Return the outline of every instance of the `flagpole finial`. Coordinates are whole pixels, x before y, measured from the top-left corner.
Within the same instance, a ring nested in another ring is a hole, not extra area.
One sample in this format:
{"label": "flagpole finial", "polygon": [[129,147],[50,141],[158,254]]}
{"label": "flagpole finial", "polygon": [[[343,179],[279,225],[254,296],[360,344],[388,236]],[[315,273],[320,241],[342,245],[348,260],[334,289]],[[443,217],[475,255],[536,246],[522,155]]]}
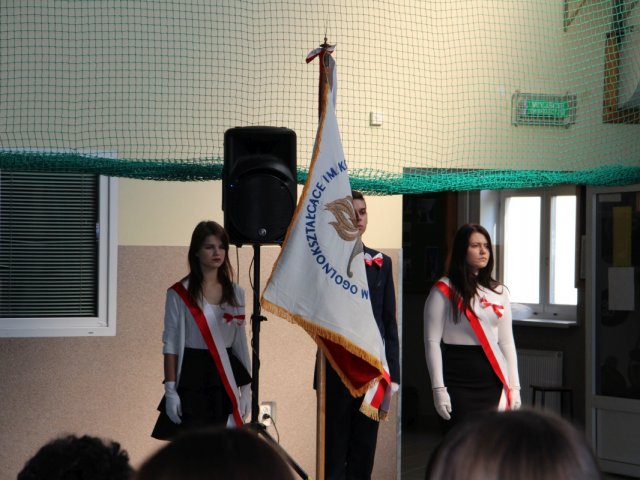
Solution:
{"label": "flagpole finial", "polygon": [[324,97],[323,92],[325,83],[331,83],[331,77],[333,71],[329,57],[333,52],[336,45],[332,45],[328,43],[328,39],[325,32],[324,42],[319,47],[314,49],[307,53],[306,62],[307,64],[317,57],[320,57],[320,69],[319,92],[319,116],[321,119],[324,108]]}

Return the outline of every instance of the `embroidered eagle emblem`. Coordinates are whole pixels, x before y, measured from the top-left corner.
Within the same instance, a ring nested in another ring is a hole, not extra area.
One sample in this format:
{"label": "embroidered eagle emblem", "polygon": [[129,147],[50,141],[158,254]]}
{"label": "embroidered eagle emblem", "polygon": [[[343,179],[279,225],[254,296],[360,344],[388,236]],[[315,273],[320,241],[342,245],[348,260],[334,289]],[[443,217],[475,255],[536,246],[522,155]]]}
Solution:
{"label": "embroidered eagle emblem", "polygon": [[363,244],[358,230],[356,214],[352,202],[352,196],[347,196],[341,199],[337,199],[325,205],[325,210],[330,211],[336,220],[328,223],[333,226],[340,238],[346,241],[355,241],[353,249],[350,255],[347,267],[347,275],[351,278],[353,274],[351,270],[351,265],[353,260],[359,253],[363,252]]}

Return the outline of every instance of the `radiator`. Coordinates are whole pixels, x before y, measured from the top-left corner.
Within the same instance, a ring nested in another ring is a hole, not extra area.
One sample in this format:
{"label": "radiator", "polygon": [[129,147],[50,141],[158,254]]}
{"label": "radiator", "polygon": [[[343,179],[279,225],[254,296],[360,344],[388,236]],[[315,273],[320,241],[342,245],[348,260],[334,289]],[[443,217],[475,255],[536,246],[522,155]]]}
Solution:
{"label": "radiator", "polygon": [[[517,353],[518,359],[518,366],[521,388],[521,396],[523,405],[532,405],[532,399],[531,384],[552,385],[562,385],[563,379],[563,351],[556,351],[518,349]],[[545,409],[551,410],[559,414],[561,409],[560,393],[550,392],[545,395]],[[540,399],[540,393],[538,393],[536,399],[539,405]]]}

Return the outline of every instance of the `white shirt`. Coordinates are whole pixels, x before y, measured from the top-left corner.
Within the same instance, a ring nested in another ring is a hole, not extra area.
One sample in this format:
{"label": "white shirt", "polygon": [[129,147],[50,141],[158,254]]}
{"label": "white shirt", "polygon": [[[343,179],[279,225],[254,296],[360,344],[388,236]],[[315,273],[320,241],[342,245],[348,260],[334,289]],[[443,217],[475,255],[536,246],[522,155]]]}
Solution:
{"label": "white shirt", "polygon": [[[459,311],[453,312],[450,300],[435,285],[431,290],[424,307],[424,339],[426,359],[433,388],[444,387],[442,362],[441,341],[447,344],[458,345],[481,345],[466,316],[458,316]],[[477,295],[472,299],[471,307],[486,331],[493,334],[496,339],[501,352],[505,358],[507,366],[507,376],[510,388],[519,387],[519,378],[517,368],[517,359],[512,327],[512,319],[509,295],[506,288],[500,286],[497,293],[482,287],[478,288]],[[503,315],[499,318],[492,305],[496,306]],[[450,286],[449,278],[444,277],[440,280]],[[459,320],[456,324],[454,318]],[[484,298],[485,302],[480,301]]]}
{"label": "white shirt", "polygon": [[[188,308],[174,289],[168,289],[166,300],[163,339],[163,354],[174,354],[178,355],[177,372],[177,382],[179,382],[182,364],[184,347],[189,345],[193,348],[207,348],[197,325]],[[234,283],[234,292],[241,307],[233,307],[227,304],[212,306],[202,305],[207,322],[217,322],[226,348],[232,348],[234,355],[238,357],[247,370],[251,372],[251,363],[246,335],[246,320],[232,319],[228,323],[224,318],[224,312],[233,315],[244,314],[244,303],[245,299],[244,290],[238,285]],[[185,289],[188,283],[183,282]]]}
{"label": "white shirt", "polygon": [[[205,303],[204,302],[203,312],[210,330],[212,330],[212,326],[213,322],[217,325],[217,329],[220,333],[224,344],[226,348],[230,348],[234,343],[235,338],[238,332],[238,319],[233,319],[227,322],[224,318],[225,309],[220,305]],[[204,349],[208,349],[197,324],[194,320],[193,322],[186,322],[186,328],[185,347],[189,348]],[[231,311],[226,312],[231,314]]]}

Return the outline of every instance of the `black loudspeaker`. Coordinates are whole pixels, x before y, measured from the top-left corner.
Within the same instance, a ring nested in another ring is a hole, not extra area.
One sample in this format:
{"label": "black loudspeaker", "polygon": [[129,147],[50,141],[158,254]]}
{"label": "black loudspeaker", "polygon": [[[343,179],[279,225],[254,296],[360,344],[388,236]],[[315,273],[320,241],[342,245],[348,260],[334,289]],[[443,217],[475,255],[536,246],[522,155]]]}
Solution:
{"label": "black loudspeaker", "polygon": [[224,212],[224,225],[229,235],[231,243],[236,245],[249,244],[279,244],[283,241],[297,203],[296,140],[295,131],[286,128],[258,126],[254,127],[237,127],[226,130],[224,138],[223,192],[222,205]]}

